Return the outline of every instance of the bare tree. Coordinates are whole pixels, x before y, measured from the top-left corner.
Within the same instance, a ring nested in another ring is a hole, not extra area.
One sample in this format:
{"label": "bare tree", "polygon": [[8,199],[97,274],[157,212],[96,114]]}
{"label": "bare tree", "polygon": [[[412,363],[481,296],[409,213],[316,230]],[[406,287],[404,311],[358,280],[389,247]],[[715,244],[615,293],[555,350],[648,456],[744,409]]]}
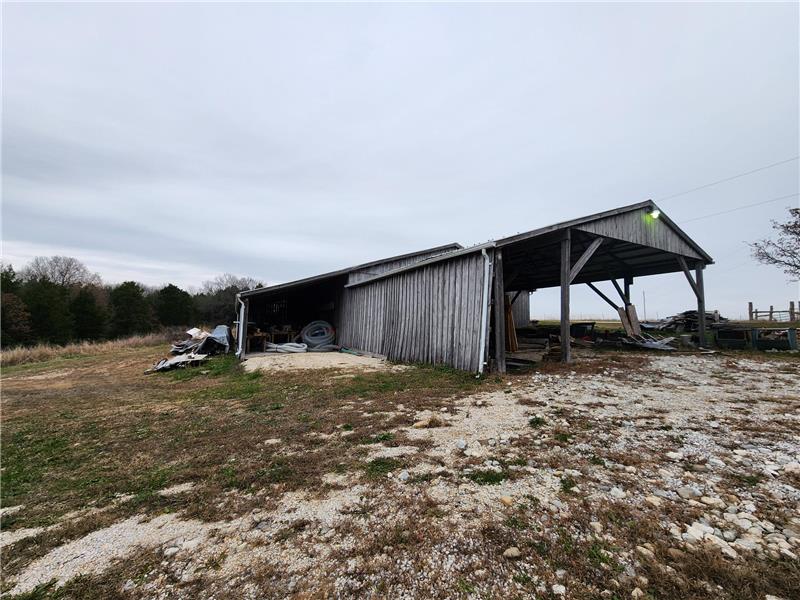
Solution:
{"label": "bare tree", "polygon": [[263,282],[251,277],[239,277],[230,273],[226,273],[218,276],[211,280],[203,282],[201,287],[202,293],[211,294],[224,290],[228,290],[235,289],[237,292],[264,286]]}
{"label": "bare tree", "polygon": [[761,263],[772,265],[782,268],[787,275],[794,280],[800,278],[800,208],[789,209],[790,218],[786,223],[772,222],[773,229],[778,232],[777,240],[764,239],[751,244],[753,257]]}
{"label": "bare tree", "polygon": [[63,256],[53,256],[51,257],[35,257],[21,272],[22,278],[27,281],[36,280],[45,280],[55,284],[67,287],[86,284],[101,285],[101,279],[98,274],[90,272],[84,264],[75,258]]}

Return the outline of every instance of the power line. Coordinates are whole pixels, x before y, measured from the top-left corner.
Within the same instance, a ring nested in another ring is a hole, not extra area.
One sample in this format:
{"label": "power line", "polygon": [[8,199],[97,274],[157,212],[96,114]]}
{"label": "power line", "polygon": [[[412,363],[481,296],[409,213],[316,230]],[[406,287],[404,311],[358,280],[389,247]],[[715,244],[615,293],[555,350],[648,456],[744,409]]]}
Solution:
{"label": "power line", "polygon": [[758,172],[800,159],[800,155],[767,165],[745,172],[741,173],[722,179],[693,188],[682,192],[663,197],[656,201],[660,202],[671,199],[713,186],[722,183],[736,179]]}
{"label": "power line", "polygon": [[679,222],[679,224],[683,224],[703,219],[726,214],[748,208],[762,205],[798,196],[800,193],[795,193],[783,196],[760,202],[736,207],[723,211],[697,217]]}

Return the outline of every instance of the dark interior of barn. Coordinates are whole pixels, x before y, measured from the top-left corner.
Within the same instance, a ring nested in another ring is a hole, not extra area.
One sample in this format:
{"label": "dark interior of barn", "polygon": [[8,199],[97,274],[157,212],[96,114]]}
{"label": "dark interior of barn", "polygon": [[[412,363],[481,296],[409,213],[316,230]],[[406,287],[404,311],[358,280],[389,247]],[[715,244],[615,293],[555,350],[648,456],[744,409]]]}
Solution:
{"label": "dark interior of barn", "polygon": [[304,285],[277,289],[270,293],[253,295],[248,300],[247,325],[247,343],[246,352],[262,352],[267,342],[278,343],[292,342],[306,325],[314,321],[321,320],[326,321],[336,327],[338,322],[338,312],[341,293],[347,277],[345,275],[314,281]]}

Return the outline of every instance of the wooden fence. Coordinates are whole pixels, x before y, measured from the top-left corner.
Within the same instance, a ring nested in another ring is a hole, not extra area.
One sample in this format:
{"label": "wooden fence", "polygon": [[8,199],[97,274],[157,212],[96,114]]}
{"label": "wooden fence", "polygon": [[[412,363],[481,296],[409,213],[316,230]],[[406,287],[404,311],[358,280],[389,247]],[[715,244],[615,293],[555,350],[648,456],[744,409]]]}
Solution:
{"label": "wooden fence", "polygon": [[770,305],[769,310],[762,310],[754,309],[752,301],[748,303],[748,320],[751,321],[765,320],[770,322],[779,321],[792,322],[799,319],[800,315],[795,309],[795,302],[790,300],[788,310],[775,310],[773,305]]}

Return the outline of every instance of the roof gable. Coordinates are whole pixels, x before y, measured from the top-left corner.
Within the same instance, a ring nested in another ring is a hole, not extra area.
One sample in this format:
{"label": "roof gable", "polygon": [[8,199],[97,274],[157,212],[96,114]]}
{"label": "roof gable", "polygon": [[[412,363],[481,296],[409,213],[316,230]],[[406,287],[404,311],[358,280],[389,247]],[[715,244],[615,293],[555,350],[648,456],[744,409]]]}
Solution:
{"label": "roof gable", "polygon": [[[502,247],[527,239],[569,228],[577,229],[591,233],[642,245],[654,247],[662,250],[702,260],[708,264],[713,263],[713,259],[681,229],[651,200],[637,203],[556,224],[497,240],[495,245]],[[660,213],[657,219],[650,215],[655,209]]]}

